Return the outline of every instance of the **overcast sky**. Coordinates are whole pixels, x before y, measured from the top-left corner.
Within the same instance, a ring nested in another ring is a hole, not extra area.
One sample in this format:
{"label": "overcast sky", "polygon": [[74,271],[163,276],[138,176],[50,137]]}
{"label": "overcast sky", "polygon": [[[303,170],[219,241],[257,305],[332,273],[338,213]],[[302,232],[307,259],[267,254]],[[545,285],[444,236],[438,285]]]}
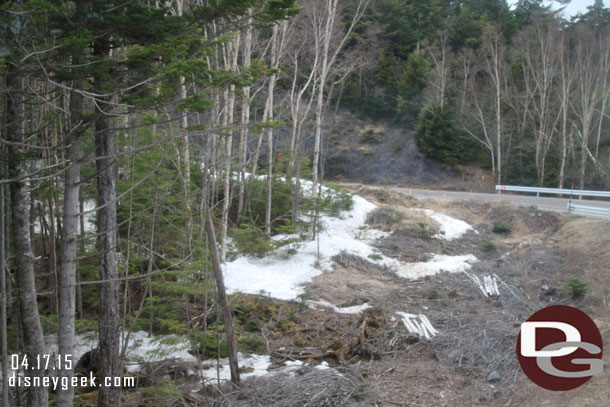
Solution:
{"label": "overcast sky", "polygon": [[[570,4],[565,8],[564,13],[568,16],[572,16],[578,13],[584,13],[587,11],[587,7],[593,4],[595,0],[572,0]],[[604,0],[605,7],[610,7],[610,0]],[[553,1],[555,9],[562,5]],[[548,0],[544,3],[548,4],[552,2]],[[516,3],[516,1],[509,1],[509,3]]]}

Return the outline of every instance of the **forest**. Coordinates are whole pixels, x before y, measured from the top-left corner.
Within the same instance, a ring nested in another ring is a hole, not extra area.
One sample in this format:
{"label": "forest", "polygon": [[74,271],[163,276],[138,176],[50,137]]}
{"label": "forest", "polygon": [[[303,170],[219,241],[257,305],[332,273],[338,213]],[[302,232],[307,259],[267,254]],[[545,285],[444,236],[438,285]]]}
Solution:
{"label": "forest", "polygon": [[[348,112],[363,121],[394,123],[414,135],[420,152],[457,172],[467,165],[490,171],[497,183],[602,189],[610,185],[610,9],[598,0],[584,13],[568,19],[539,0],[521,0],[510,6],[506,0],[270,0],[66,1],[26,0],[3,2],[0,8],[3,43],[0,47],[1,94],[0,161],[0,254],[2,305],[3,405],[47,406],[51,397],[56,406],[74,406],[74,388],[60,389],[51,396],[45,386],[7,392],[10,354],[29,355],[31,376],[45,376],[45,369],[31,359],[46,353],[45,340],[56,335],[59,355],[73,355],[76,333],[94,330],[99,333],[99,376],[121,376],[124,345],[133,331],[187,336],[202,356],[234,356],[239,348],[251,346],[234,338],[247,322],[236,319],[223,284],[221,265],[241,252],[263,258],[270,251],[317,237],[321,214],[334,214],[353,205],[348,193],[323,188],[325,155],[337,112]],[[119,406],[121,387],[99,388],[99,406]],[[73,377],[75,366],[62,366],[56,373],[61,377]],[[239,372],[235,364],[230,380],[239,383]]]}

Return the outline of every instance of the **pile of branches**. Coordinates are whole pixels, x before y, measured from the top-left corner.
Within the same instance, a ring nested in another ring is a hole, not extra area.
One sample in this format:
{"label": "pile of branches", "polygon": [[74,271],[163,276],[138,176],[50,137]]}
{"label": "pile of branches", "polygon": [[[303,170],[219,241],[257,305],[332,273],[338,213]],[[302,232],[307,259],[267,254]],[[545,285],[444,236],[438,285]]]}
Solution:
{"label": "pile of branches", "polygon": [[499,285],[500,296],[485,299],[464,273],[446,275],[452,287],[460,286],[460,292],[471,294],[473,299],[481,299],[469,305],[477,309],[468,309],[464,308],[462,312],[452,309],[435,310],[431,308],[427,311],[427,315],[435,326],[442,326],[441,334],[433,338],[430,344],[437,358],[450,363],[459,368],[480,370],[484,372],[498,371],[505,382],[515,378],[519,369],[515,352],[515,343],[519,328],[519,324],[523,315],[527,315],[527,304],[523,303],[516,288],[501,279]]}
{"label": "pile of branches", "polygon": [[331,260],[337,264],[349,269],[352,268],[372,273],[376,273],[381,274],[390,273],[393,277],[394,275],[388,267],[376,264],[364,258],[357,255],[352,254],[345,251],[341,251],[338,255],[333,256]]}
{"label": "pile of branches", "polygon": [[333,369],[325,369],[303,366],[297,371],[290,371],[273,375],[248,378],[240,384],[240,388],[217,396],[210,404],[216,407],[242,406],[281,407],[305,406],[312,407],[349,406],[359,405],[356,399],[361,398],[362,386],[356,378],[340,373]]}

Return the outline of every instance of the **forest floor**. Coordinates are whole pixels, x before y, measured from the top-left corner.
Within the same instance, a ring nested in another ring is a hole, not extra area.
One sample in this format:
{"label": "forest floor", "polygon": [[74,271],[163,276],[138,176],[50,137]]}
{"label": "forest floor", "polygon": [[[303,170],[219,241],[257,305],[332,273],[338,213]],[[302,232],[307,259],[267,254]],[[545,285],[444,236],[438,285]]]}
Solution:
{"label": "forest floor", "polygon": [[[553,304],[572,305],[584,311],[596,322],[607,345],[610,338],[610,282],[607,265],[610,261],[610,222],[501,204],[475,201],[417,200],[405,194],[384,189],[361,186],[351,190],[377,206],[366,217],[366,227],[386,232],[374,241],[374,254],[341,252],[333,257],[332,271],[321,272],[306,283],[297,300],[277,300],[261,294],[238,294],[237,324],[254,326],[261,338],[257,352],[270,355],[269,374],[249,376],[238,390],[226,382],[201,387],[201,381],[193,377],[177,380],[181,393],[163,402],[167,405],[314,406],[610,406],[610,373],[607,369],[580,388],[569,392],[552,392],[541,389],[527,379],[518,366],[515,349],[520,325],[535,311]],[[423,271],[413,266],[398,272],[380,262],[380,258],[415,264],[438,261],[440,272]],[[473,226],[455,236],[443,236],[439,213]],[[563,284],[570,278],[578,278],[588,283],[588,290],[582,298],[573,298]],[[125,405],[154,405],[153,401],[140,393],[125,393]],[[474,258],[466,263],[453,264],[445,259]],[[504,224],[504,233],[493,232],[494,225]],[[242,374],[252,372],[254,367],[243,367]],[[606,352],[603,359],[607,367],[610,358]]]}

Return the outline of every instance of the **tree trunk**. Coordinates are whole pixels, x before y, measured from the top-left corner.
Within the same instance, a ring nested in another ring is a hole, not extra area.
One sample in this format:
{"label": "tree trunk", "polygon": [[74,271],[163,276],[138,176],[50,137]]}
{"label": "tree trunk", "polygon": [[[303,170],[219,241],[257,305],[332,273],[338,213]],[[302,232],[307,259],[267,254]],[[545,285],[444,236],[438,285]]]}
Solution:
{"label": "tree trunk", "polygon": [[[72,355],[74,348],[75,322],[75,293],[78,241],[81,205],[80,199],[81,141],[84,126],[82,122],[84,108],[82,95],[77,91],[72,91],[70,95],[70,113],[68,134],[65,139],[67,167],[64,176],[63,227],[61,232],[60,263],[58,275],[58,293],[59,299],[58,312],[59,316],[58,347],[59,355]],[[74,397],[74,389],[71,385],[66,388],[59,387],[57,391],[57,407],[72,407]],[[76,2],[76,17],[81,25],[88,8],[88,0]],[[59,377],[70,382],[74,372],[74,365],[77,361],[74,361],[68,370],[65,363],[58,372]],[[72,56],[74,65],[81,65],[84,59],[82,55],[76,53]],[[75,89],[80,89],[83,82],[77,80],[73,85]]]}
{"label": "tree trunk", "polygon": [[[243,93],[242,102],[240,138],[239,151],[239,165],[240,177],[237,219],[238,223],[245,210],[245,194],[246,178],[245,173],[247,157],[248,131],[250,116],[250,86],[246,86],[242,88]],[[249,69],[251,65],[252,39],[252,19],[249,17],[244,41],[243,62],[244,69]],[[250,9],[249,14],[252,14]]]}
{"label": "tree trunk", "polygon": [[[15,255],[17,295],[19,301],[21,325],[23,331],[24,349],[29,358],[34,358],[45,353],[44,342],[38,307],[34,269],[34,255],[32,250],[30,230],[30,197],[26,157],[24,129],[25,122],[24,113],[24,85],[23,81],[14,65],[10,65],[6,77],[6,88],[8,92],[6,103],[6,136],[9,142],[9,177],[14,181],[10,183],[12,218],[12,226],[13,244]],[[28,392],[27,404],[32,407],[47,406],[48,402],[48,392],[46,386],[29,387]],[[35,377],[44,377],[44,371],[40,369],[35,369],[28,373]]]}
{"label": "tree trunk", "polygon": [[[225,169],[223,211],[222,210],[221,250],[220,259],[224,262],[226,258],[226,246],[229,212],[232,200],[231,185],[231,173],[233,134],[234,117],[235,103],[235,85],[231,83],[230,87],[224,95],[229,97],[225,102],[225,114],[224,127],[227,135],[226,152],[226,158]],[[237,67],[237,60],[239,52],[240,37],[239,33],[235,38],[233,43],[226,44],[227,62],[226,69],[235,71]]]}
{"label": "tree trunk", "polygon": [[[5,206],[5,185],[1,183],[0,188],[0,294],[1,298],[0,311],[1,348],[2,366],[2,407],[9,407],[8,364],[7,341],[7,304],[6,271],[6,234],[5,221],[6,217]],[[0,163],[0,178],[4,179],[4,163]],[[0,146],[0,156],[4,157],[4,146]]]}
{"label": "tree trunk", "polygon": [[[61,238],[60,265],[58,278],[59,282],[59,331],[58,335],[59,355],[69,355],[73,354],[75,327],[75,291],[78,241],[80,206],[79,197],[80,185],[80,167],[81,149],[80,132],[72,125],[66,140],[67,147],[66,156],[68,167],[65,172],[64,187],[63,218],[63,225]],[[67,386],[67,389],[58,389],[57,402],[58,407],[71,407],[73,403],[74,391],[73,386]],[[74,93],[71,100],[73,114],[82,112],[82,97]],[[69,369],[62,369],[58,372],[60,377],[66,377],[69,383],[73,374],[73,366]]]}
{"label": "tree trunk", "polygon": [[208,207],[206,215],[206,228],[212,261],[212,264],[216,282],[219,302],[222,311],[225,328],[225,332],[227,344],[231,378],[231,383],[238,384],[240,381],[240,377],[238,365],[237,350],[233,325],[233,318],[227,298],[218,250],[215,231],[210,212]]}
{"label": "tree trunk", "polygon": [[[265,223],[265,234],[269,237],[271,234],[271,220],[272,198],[272,194],[273,158],[273,128],[269,127],[266,131],[267,132],[268,152],[267,195],[266,200]],[[269,79],[268,88],[268,96],[267,100],[268,110],[268,120],[273,121],[274,119],[274,94],[277,75],[273,73]],[[271,51],[271,64],[272,68],[278,68],[278,51],[277,47],[278,41],[278,25],[276,24],[272,28]]]}
{"label": "tree trunk", "polygon": [[[102,109],[109,109],[108,99],[99,98],[96,104],[95,124],[96,165],[97,173],[98,205],[97,219],[99,274],[100,281],[99,288],[98,321],[99,323],[100,377],[120,377],[119,362],[119,328],[120,324],[118,271],[116,251],[117,241],[116,200],[116,168],[115,141],[111,118]],[[99,407],[115,407],[120,405],[121,387],[99,387],[98,403]],[[95,44],[94,53],[99,56],[105,56],[109,54],[110,46],[109,42],[103,39]],[[96,90],[101,94],[102,85],[96,77]]]}

